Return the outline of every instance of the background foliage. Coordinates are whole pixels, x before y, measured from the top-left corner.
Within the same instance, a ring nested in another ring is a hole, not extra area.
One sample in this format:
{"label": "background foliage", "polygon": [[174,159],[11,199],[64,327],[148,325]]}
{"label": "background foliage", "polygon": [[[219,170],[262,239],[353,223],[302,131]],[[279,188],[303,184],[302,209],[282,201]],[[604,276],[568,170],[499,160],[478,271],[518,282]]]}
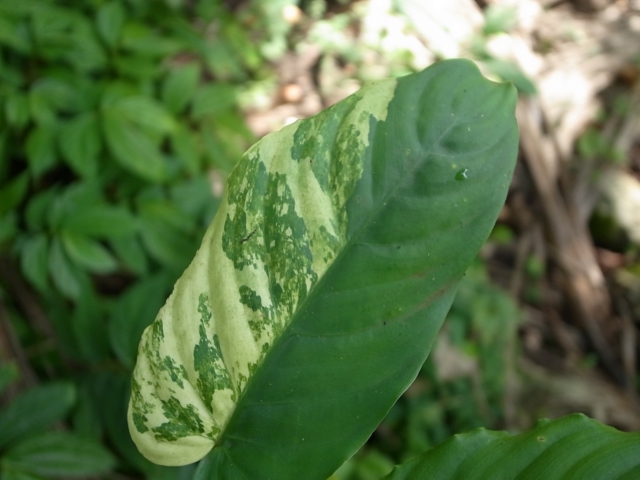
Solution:
{"label": "background foliage", "polygon": [[[439,58],[465,55],[478,61],[486,72],[513,81],[522,94],[535,94],[536,86],[513,64],[496,55],[496,45],[518,20],[516,8],[493,5],[484,10],[483,26],[460,49],[459,34],[445,15],[433,17],[420,0],[375,1],[323,0],[86,0],[0,0],[0,395],[0,479],[113,476],[124,478],[189,479],[195,467],[170,468],[154,466],[140,456],[129,437],[125,418],[130,376],[141,331],[150,323],[194,253],[218,203],[226,177],[245,149],[257,139],[244,120],[273,107],[271,99],[279,96],[315,111],[352,91],[355,83],[418,71]],[[374,480],[388,473],[393,465],[441,442],[452,434],[481,426],[500,428],[514,425],[514,400],[509,386],[519,348],[517,332],[524,315],[513,297],[489,283],[487,260],[479,259],[464,279],[434,353],[426,362],[416,382],[397,403],[366,446],[333,476],[341,480]],[[290,53],[301,54],[311,45],[318,55],[309,69],[321,98],[314,104],[308,91],[279,90],[283,67]],[[529,306],[545,308],[547,265],[537,251],[525,258],[524,297]],[[615,156],[596,122],[577,146],[581,157]],[[514,244],[514,230],[502,224],[497,227],[486,249],[506,253]],[[429,53],[419,47],[416,38],[429,33]],[[578,358],[587,369],[597,364],[597,356]],[[375,20],[389,9],[393,13],[383,22]],[[542,37],[539,50],[552,49]]]}
{"label": "background foliage", "polygon": [[[96,475],[115,468],[121,472],[166,478],[178,477],[182,472],[153,466],[138,454],[127,433],[125,417],[130,375],[142,329],[153,319],[174,282],[195,253],[206,226],[215,213],[224,178],[253,139],[236,105],[240,86],[264,74],[264,57],[257,46],[274,40],[258,1],[239,16],[217,1],[204,1],[188,6],[181,2],[111,1],[74,2],[70,1],[0,1],[0,248],[3,258],[2,317],[27,357],[21,370],[33,371],[33,377],[21,381],[35,386],[16,397],[0,413],[0,442],[2,478]],[[22,296],[24,302],[38,306],[50,328],[38,330],[13,300]],[[9,387],[17,369],[11,364],[4,364],[2,388]],[[213,186],[206,172],[216,171]]]}

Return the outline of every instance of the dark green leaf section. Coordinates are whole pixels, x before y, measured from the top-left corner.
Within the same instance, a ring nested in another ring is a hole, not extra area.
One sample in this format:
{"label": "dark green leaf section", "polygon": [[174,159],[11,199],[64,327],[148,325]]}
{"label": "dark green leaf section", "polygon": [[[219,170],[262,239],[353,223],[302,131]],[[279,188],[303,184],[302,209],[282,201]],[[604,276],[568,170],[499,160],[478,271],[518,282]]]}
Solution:
{"label": "dark green leaf section", "polygon": [[505,432],[488,431],[482,428],[468,433],[456,435],[437,447],[399,466],[386,478],[390,480],[453,479],[475,480],[500,478],[506,480],[510,479],[581,480],[628,480],[640,478],[640,433],[623,433],[580,414],[573,414],[554,421],[542,420],[530,431],[513,436]]}
{"label": "dark green leaf section", "polygon": [[[346,198],[346,245],[293,313],[291,319],[252,376],[217,446],[202,464],[198,473],[203,478],[238,479],[325,479],[364,443],[401,393],[410,385],[427,355],[454,296],[458,282],[489,233],[505,199],[516,158],[518,136],[514,113],[516,94],[512,86],[489,83],[470,61],[444,61],[422,72],[399,79],[384,121],[369,120],[368,146],[364,154],[362,175]],[[337,160],[331,156],[336,144],[319,141],[311,156],[300,143],[291,152],[296,158]],[[243,222],[225,242],[247,245],[266,234]],[[241,291],[242,303],[258,311],[264,305],[256,292]],[[225,249],[229,257],[245,263],[266,253],[243,248],[244,257]],[[241,189],[234,193],[248,196],[268,193],[269,178],[265,177],[266,185]],[[321,167],[313,171],[320,182],[325,174]],[[264,219],[266,223],[280,220],[275,216]],[[251,198],[245,198],[244,205],[251,205]],[[260,169],[258,158],[252,168]]]}

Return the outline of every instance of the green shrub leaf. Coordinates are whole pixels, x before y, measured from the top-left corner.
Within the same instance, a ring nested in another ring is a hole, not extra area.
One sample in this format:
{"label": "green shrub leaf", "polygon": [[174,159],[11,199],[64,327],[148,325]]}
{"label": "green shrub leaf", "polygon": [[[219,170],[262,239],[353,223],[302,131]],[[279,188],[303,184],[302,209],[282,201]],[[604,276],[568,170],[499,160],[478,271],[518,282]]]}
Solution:
{"label": "green shrub leaf", "polygon": [[21,53],[25,54],[29,52],[30,48],[29,38],[25,30],[18,27],[22,26],[17,22],[13,24],[5,15],[0,18],[0,44],[5,45]]}
{"label": "green shrub leaf", "polygon": [[463,478],[467,480],[503,478],[507,479],[524,478],[552,480],[571,480],[632,479],[640,477],[640,433],[623,433],[611,427],[603,425],[581,414],[573,414],[554,421],[542,420],[530,431],[513,436],[505,432],[489,431],[483,428],[468,433],[458,434],[420,456],[410,460],[399,466],[386,478],[390,480],[410,480],[431,478],[442,480]]}
{"label": "green shrub leaf", "polygon": [[70,10],[42,2],[37,2],[34,9],[33,7],[30,12],[31,20],[31,33],[33,37],[35,45],[38,45],[38,53],[50,61],[61,57],[69,39],[72,35],[74,23],[76,18]]}
{"label": "green shrub leaf", "polygon": [[15,398],[10,405],[0,411],[0,448],[4,448],[27,436],[46,430],[52,424],[63,419],[74,404],[76,398],[74,385],[66,382],[54,382],[25,391]]}
{"label": "green shrub leaf", "polygon": [[30,230],[37,231],[45,229],[47,222],[47,216],[51,206],[55,199],[58,192],[57,188],[50,188],[33,196],[29,201],[25,213],[25,218],[27,225]]}
{"label": "green shrub leaf", "polygon": [[196,461],[211,451],[204,467],[224,479],[326,479],[365,442],[403,391],[410,385],[426,358],[466,268],[488,236],[506,196],[516,157],[518,136],[514,113],[516,94],[514,87],[488,82],[470,61],[457,60],[438,63],[423,72],[398,79],[375,82],[312,118],[291,125],[263,139],[248,150],[229,178],[228,190],[194,260],[175,285],[172,295],[142,338],[132,384],[129,420],[131,434],[141,452],[154,462],[176,466]]}
{"label": "green shrub leaf", "polygon": [[104,398],[98,401],[94,401],[90,394],[86,385],[87,381],[84,381],[84,388],[79,388],[78,395],[77,405],[73,412],[72,421],[74,432],[83,437],[99,440],[102,436],[104,429],[100,420],[99,411],[104,403]]}
{"label": "green shrub leaf", "polygon": [[134,218],[125,208],[106,205],[81,205],[78,211],[71,215],[65,218],[62,224],[62,228],[72,233],[102,238],[113,238],[129,236],[136,232],[137,227]]}
{"label": "green shrub leaf", "polygon": [[149,253],[160,262],[173,269],[180,272],[186,267],[195,252],[197,245],[193,239],[194,221],[170,202],[158,200],[154,201],[149,200],[139,202],[139,220],[141,225],[140,232],[142,241]]}
{"label": "green shrub leaf", "polygon": [[29,134],[26,140],[25,148],[30,170],[33,176],[37,177],[55,165],[57,158],[55,144],[55,136],[56,130],[55,125],[47,124],[43,124],[34,128]]}
{"label": "green shrub leaf", "polygon": [[214,196],[212,189],[211,181],[207,178],[202,176],[196,176],[189,180],[179,183],[173,185],[171,191],[171,202],[182,212],[190,218],[202,218],[203,212],[207,212],[211,207],[215,207],[215,204],[218,199]]}
{"label": "green shrub leaf", "polygon": [[25,440],[5,454],[3,461],[5,466],[36,475],[76,478],[102,474],[107,472],[116,464],[113,456],[99,444],[94,441],[65,432],[48,432]]}
{"label": "green shrub leaf", "polygon": [[46,291],[49,285],[48,280],[48,270],[49,244],[47,234],[39,233],[26,240],[22,247],[21,256],[21,268],[25,276],[36,288],[42,292]]}
{"label": "green shrub leaf", "polygon": [[197,247],[185,233],[175,228],[158,218],[140,217],[142,243],[151,256],[164,265],[178,272],[183,270],[188,263]]}
{"label": "green shrub leaf", "polygon": [[5,107],[5,116],[8,124],[18,130],[24,128],[29,120],[29,104],[27,96],[20,92],[15,92],[6,99],[4,109]]}
{"label": "green shrub leaf", "polygon": [[20,373],[16,364],[12,361],[10,362],[3,362],[0,366],[0,394],[4,393],[7,387],[20,377]]}
{"label": "green shrub leaf", "polygon": [[30,98],[32,108],[34,108],[33,115],[36,120],[46,123],[47,118],[51,115],[53,111],[71,111],[75,105],[77,96],[76,96],[72,85],[65,81],[54,77],[42,77],[33,84],[30,90]]}
{"label": "green shrub leaf", "polygon": [[160,103],[149,97],[139,95],[122,98],[116,103],[115,108],[129,121],[151,132],[162,134],[171,132],[175,127],[175,121],[173,118]]}
{"label": "green shrub leaf", "polygon": [[71,320],[72,331],[75,338],[78,349],[83,359],[93,362],[97,362],[104,361],[109,358],[109,342],[107,332],[107,325],[105,321],[105,309],[103,303],[100,302],[95,292],[90,288],[83,284],[80,297],[76,300],[76,307],[72,313]]}
{"label": "green shrub leaf", "polygon": [[164,103],[171,112],[175,113],[179,113],[184,109],[195,93],[201,74],[200,65],[196,63],[188,63],[190,64],[179,65],[168,74],[162,86],[161,96]]}
{"label": "green shrub leaf", "polygon": [[114,158],[126,169],[142,177],[155,183],[163,181],[166,176],[166,168],[164,159],[155,141],[145,132],[129,119],[127,115],[119,109],[112,107],[106,107],[102,113],[102,123],[107,145]]}
{"label": "green shrub leaf", "polygon": [[112,49],[117,45],[121,33],[125,18],[125,12],[120,1],[111,1],[106,3],[105,3],[98,9],[96,18],[97,28],[100,35],[106,44]]}
{"label": "green shrub leaf", "polygon": [[14,238],[18,232],[18,215],[14,210],[4,215],[0,215],[0,250],[4,250],[5,247],[3,245]]}
{"label": "green shrub leaf", "polygon": [[121,39],[121,44],[124,48],[140,55],[146,55],[154,57],[166,57],[178,53],[183,46],[181,43],[174,38],[169,38],[157,34],[148,26],[142,23],[136,22],[129,22],[123,27]]}
{"label": "green shrub leaf", "polygon": [[62,125],[59,137],[59,146],[64,159],[71,168],[80,176],[91,178],[96,176],[98,165],[98,157],[101,147],[101,139],[99,127],[95,114],[90,112],[78,116]]}
{"label": "green shrub leaf", "polygon": [[236,89],[232,84],[217,83],[201,86],[196,92],[192,104],[192,116],[197,119],[207,116],[218,115],[232,108],[236,103]]}
{"label": "green shrub leaf", "polygon": [[28,172],[24,172],[21,174],[17,175],[12,179],[3,185],[0,186],[0,215],[8,212],[20,204],[26,195],[29,183]]}
{"label": "green shrub leaf", "polygon": [[148,259],[139,239],[137,235],[128,235],[130,236],[116,237],[111,238],[109,243],[116,254],[132,272],[142,276],[147,273],[149,266]]}
{"label": "green shrub leaf", "polygon": [[171,142],[172,148],[175,154],[186,168],[187,172],[193,175],[200,171],[201,165],[201,157],[194,133],[189,129],[181,125],[175,129],[175,130],[171,136]]}
{"label": "green shrub leaf", "polygon": [[47,213],[46,223],[52,231],[57,232],[61,230],[65,224],[84,210],[102,202],[102,193],[97,178],[93,181],[81,181],[68,185],[63,189],[57,191],[50,208]]}
{"label": "green shrub leaf", "polygon": [[5,465],[0,471],[2,474],[2,480],[42,480],[42,477],[37,476],[23,471],[11,468],[10,466]]}
{"label": "green shrub leaf", "polygon": [[67,231],[63,231],[60,236],[62,242],[69,257],[80,265],[95,273],[106,273],[112,271],[117,267],[117,263],[109,251],[98,242],[86,236],[72,233]]}
{"label": "green shrub leaf", "polygon": [[58,239],[54,239],[51,245],[49,260],[49,270],[54,284],[60,292],[69,298],[74,299],[79,297],[81,290],[81,279],[77,267],[70,262],[61,245]]}

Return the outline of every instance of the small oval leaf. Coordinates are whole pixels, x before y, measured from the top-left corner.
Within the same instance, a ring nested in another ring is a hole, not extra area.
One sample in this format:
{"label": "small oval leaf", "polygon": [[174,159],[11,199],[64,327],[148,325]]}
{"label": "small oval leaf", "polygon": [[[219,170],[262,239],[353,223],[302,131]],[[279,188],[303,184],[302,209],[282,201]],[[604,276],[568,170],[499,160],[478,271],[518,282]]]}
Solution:
{"label": "small oval leaf", "polygon": [[77,299],[81,293],[82,283],[81,272],[69,259],[65,253],[59,240],[54,238],[50,247],[48,264],[50,273],[53,283],[59,291],[63,293],[66,297],[73,299]]}
{"label": "small oval leaf", "polygon": [[101,37],[108,46],[112,49],[116,48],[125,20],[126,14],[120,1],[112,1],[103,4],[98,10],[96,16],[96,21],[97,29]]}
{"label": "small oval leaf", "polygon": [[49,287],[48,276],[49,240],[46,234],[42,233],[37,233],[26,240],[22,246],[21,257],[21,267],[25,276],[36,288],[42,292],[46,291]]}
{"label": "small oval leaf", "polygon": [[163,83],[161,93],[161,98],[170,111],[174,113],[179,113],[184,109],[195,93],[201,74],[200,65],[196,63],[187,63],[189,64],[180,65],[170,71]]}
{"label": "small oval leaf", "polygon": [[55,140],[56,128],[55,124],[45,124],[34,127],[27,137],[25,145],[25,150],[29,165],[29,168],[32,173],[33,177],[37,178],[56,164],[57,160],[57,154],[55,146]]}
{"label": "small oval leaf", "polygon": [[120,207],[102,204],[91,204],[87,205],[81,205],[73,215],[66,217],[62,223],[61,228],[75,234],[104,238],[112,238],[125,237],[134,234],[137,228],[134,218],[127,209]]}
{"label": "small oval leaf", "polygon": [[95,178],[98,168],[98,156],[102,145],[99,126],[96,116],[93,112],[77,115],[71,120],[63,124],[58,140],[61,152],[65,160],[75,173],[83,177]]}
{"label": "small oval leaf", "polygon": [[107,106],[102,112],[102,126],[107,146],[114,158],[126,169],[145,179],[155,182],[162,182],[168,174],[164,158],[155,139],[133,122],[121,110]]}
{"label": "small oval leaf", "polygon": [[93,272],[98,273],[107,273],[113,271],[117,267],[117,263],[110,252],[98,242],[86,236],[75,234],[63,230],[60,235],[62,243],[69,257],[80,265]]}

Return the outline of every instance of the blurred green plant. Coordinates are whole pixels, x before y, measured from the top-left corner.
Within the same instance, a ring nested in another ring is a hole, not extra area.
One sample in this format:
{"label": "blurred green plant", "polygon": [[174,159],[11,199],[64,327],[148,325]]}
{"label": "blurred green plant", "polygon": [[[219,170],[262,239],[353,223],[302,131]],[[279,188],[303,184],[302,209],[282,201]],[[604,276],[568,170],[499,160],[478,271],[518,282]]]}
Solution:
{"label": "blurred green plant", "polygon": [[[335,478],[341,480],[360,480],[379,479],[391,472],[393,466],[436,446],[458,432],[466,432],[486,425],[501,426],[505,424],[504,407],[508,369],[508,351],[514,347],[521,313],[511,297],[489,282],[485,265],[478,259],[469,269],[461,284],[436,345],[436,353],[427,358],[417,379],[407,393],[399,399],[375,433],[367,448],[351,459],[334,474]],[[459,366],[445,375],[442,368],[445,363]],[[447,345],[446,356],[437,355],[443,343]],[[462,362],[451,357],[463,358]]]}
{"label": "blurred green plant", "polygon": [[[2,244],[5,251],[11,250],[19,256],[23,273],[42,294],[52,286],[70,300],[78,300],[92,287],[91,276],[125,271],[142,277],[158,266],[179,273],[197,247],[201,233],[215,209],[210,186],[202,172],[212,167],[227,173],[251,139],[236,106],[237,83],[246,80],[261,58],[237,19],[218,2],[201,2],[189,9],[176,2],[92,2],[83,9],[65,7],[63,2],[15,2],[6,0],[0,3],[2,63],[2,168],[0,172],[0,196],[2,200]],[[218,28],[215,37],[207,38],[206,29]]]}
{"label": "blurred green plant", "polygon": [[[253,138],[238,108],[240,92],[252,81],[269,76],[261,46],[281,42],[287,29],[274,27],[281,14],[268,3],[256,0],[237,12],[220,0],[188,1],[94,0],[75,4],[62,0],[0,0],[0,254],[7,326],[13,330],[39,377],[70,380],[47,383],[25,391],[0,411],[0,453],[3,479],[99,475],[115,466],[123,472],[143,472],[150,478],[176,478],[190,470],[155,467],[140,456],[128,436],[125,417],[130,376],[141,331],[151,322],[175,280],[193,256],[218,205],[224,179]],[[11,295],[25,290],[30,302],[39,303],[55,333],[55,343],[33,328],[33,319],[22,317]],[[11,368],[2,368],[1,386],[9,386]],[[49,429],[67,419],[73,430]],[[15,274],[28,280],[29,288],[14,283]],[[108,453],[100,443],[109,443],[117,456]],[[206,174],[217,171],[214,183]]]}

